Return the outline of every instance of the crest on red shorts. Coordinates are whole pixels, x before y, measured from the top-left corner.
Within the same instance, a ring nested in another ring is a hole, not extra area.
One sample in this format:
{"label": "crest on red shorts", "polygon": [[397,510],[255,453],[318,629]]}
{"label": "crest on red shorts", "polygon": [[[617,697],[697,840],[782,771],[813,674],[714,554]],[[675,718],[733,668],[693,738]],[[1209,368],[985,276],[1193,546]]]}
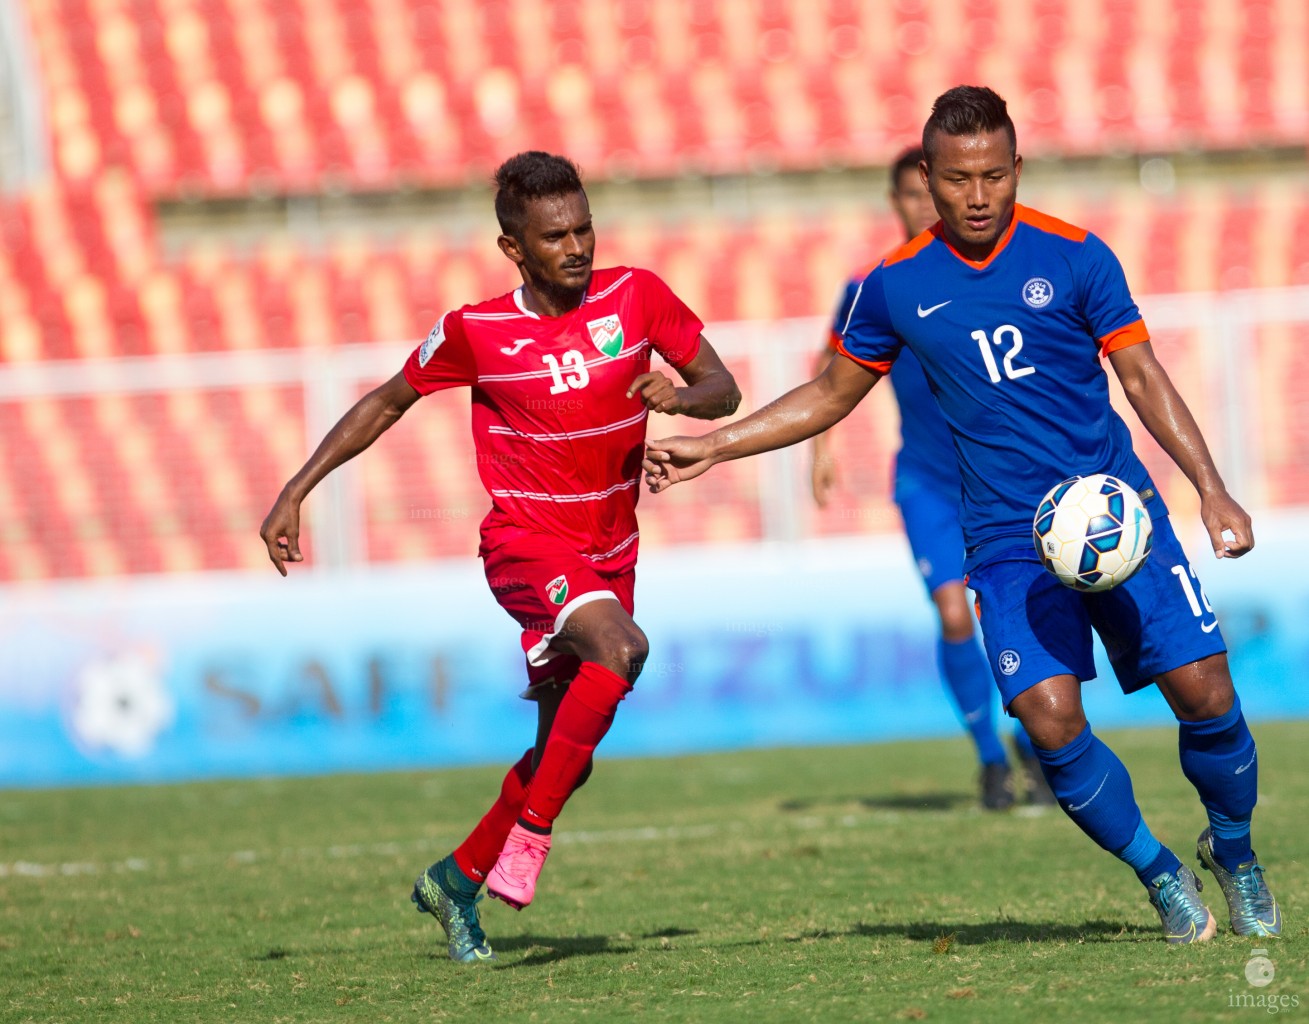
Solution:
{"label": "crest on red shorts", "polygon": [[568,595],[568,583],[564,575],[560,575],[546,585],[546,593],[550,601],[557,605],[562,605],[566,602]]}
{"label": "crest on red shorts", "polygon": [[618,314],[613,314],[600,319],[587,322],[587,326],[591,341],[600,352],[610,358],[615,358],[622,351],[624,340],[623,329]]}

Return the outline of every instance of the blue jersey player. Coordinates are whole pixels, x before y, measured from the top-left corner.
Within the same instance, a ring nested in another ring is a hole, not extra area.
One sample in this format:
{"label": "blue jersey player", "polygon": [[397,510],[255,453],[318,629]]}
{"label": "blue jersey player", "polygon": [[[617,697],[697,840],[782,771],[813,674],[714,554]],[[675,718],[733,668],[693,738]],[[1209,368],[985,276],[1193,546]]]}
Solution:
{"label": "blue jersey player", "polygon": [[[964,544],[960,521],[961,480],[948,427],[916,358],[904,351],[892,366],[889,377],[899,410],[902,444],[895,461],[893,494],[913,556],[938,616],[937,656],[941,674],[963,725],[973,740],[980,765],[979,780],[982,807],[1004,811],[1015,802],[1013,780],[1004,749],[997,734],[993,711],[994,695],[989,667],[975,637],[972,604],[963,578]],[[891,165],[889,202],[908,240],[930,229],[938,220],[935,205],[917,170],[925,154],[917,144],[903,151]],[[1054,800],[1025,731],[1016,723],[1014,741],[1024,771],[1027,800],[1034,804],[1051,804]],[[812,486],[816,502],[823,507],[836,483],[836,462],[829,449],[830,432],[815,436]],[[873,267],[869,265],[851,277],[843,288],[820,364],[832,359],[860,284]]]}
{"label": "blue jersey player", "polygon": [[[918,358],[949,426],[963,481],[962,522],[970,584],[978,594],[986,651],[1005,706],[1026,726],[1058,803],[1085,833],[1136,871],[1171,943],[1201,942],[1216,934],[1216,922],[1202,901],[1198,876],[1155,838],[1141,816],[1126,767],[1086,723],[1079,686],[1094,674],[1090,631],[1099,633],[1124,693],[1155,684],[1178,719],[1181,770],[1197,791],[1210,821],[1196,843],[1200,864],[1218,879],[1236,933],[1262,938],[1280,935],[1281,915],[1250,844],[1258,769],[1256,750],[1232,684],[1221,632],[1169,522],[1163,500],[1132,448],[1127,427],[1111,408],[1101,356],[1109,361],[1138,417],[1198,491],[1200,514],[1217,558],[1242,556],[1254,545],[1249,517],[1227,492],[1197,424],[1157,359],[1117,260],[1103,242],[1087,232],[1015,203],[1021,164],[1005,102],[990,89],[961,85],[938,97],[923,131],[925,158],[920,170],[942,221],[880,263],[863,282],[842,336],[841,354],[823,374],[738,422],[702,437],[648,442],[646,480],[657,491],[704,472],[717,462],[789,445],[827,429],[851,410],[906,348]],[[1033,511],[1048,488],[1067,476],[1107,471],[1138,490],[1155,522],[1155,549],[1140,571],[1115,589],[1090,595],[1063,587],[1038,562],[1030,540]]]}

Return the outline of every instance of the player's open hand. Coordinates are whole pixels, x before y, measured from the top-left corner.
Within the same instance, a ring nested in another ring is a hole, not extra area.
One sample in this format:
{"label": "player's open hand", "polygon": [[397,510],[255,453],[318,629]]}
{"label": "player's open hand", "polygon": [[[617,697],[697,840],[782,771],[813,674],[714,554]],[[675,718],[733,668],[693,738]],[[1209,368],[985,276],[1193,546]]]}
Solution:
{"label": "player's open hand", "polygon": [[637,376],[629,387],[627,397],[639,394],[648,410],[669,414],[677,414],[683,412],[683,403],[677,389],[669,378],[661,372],[651,371]]}
{"label": "player's open hand", "polygon": [[282,576],[287,576],[286,562],[301,562],[303,558],[298,545],[299,523],[299,503],[282,494],[278,499],[261,526],[260,535],[266,545],[269,558]]}
{"label": "player's open hand", "polygon": [[713,457],[712,446],[702,437],[692,437],[680,436],[671,438],[647,442],[643,465],[646,475],[646,482],[651,493],[658,493],[676,484],[699,476],[713,466],[717,460]]}
{"label": "player's open hand", "polygon": [[1254,539],[1250,517],[1225,489],[1202,497],[1201,518],[1210,536],[1216,558],[1239,558],[1254,547]]}

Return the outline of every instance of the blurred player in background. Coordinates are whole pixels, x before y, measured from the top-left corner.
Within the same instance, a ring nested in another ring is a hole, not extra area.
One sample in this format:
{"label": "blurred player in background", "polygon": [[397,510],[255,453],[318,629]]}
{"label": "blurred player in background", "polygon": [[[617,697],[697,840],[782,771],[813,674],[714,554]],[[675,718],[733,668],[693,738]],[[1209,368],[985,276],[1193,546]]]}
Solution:
{"label": "blurred player in background", "polygon": [[[1281,916],[1251,846],[1251,819],[1257,796],[1256,748],[1235,693],[1218,624],[1167,518],[1167,509],[1132,447],[1128,428],[1112,409],[1100,354],[1108,358],[1139,418],[1201,495],[1201,515],[1216,557],[1240,557],[1254,545],[1249,517],[1226,490],[1195,420],[1157,359],[1117,258],[1100,239],[1080,229],[1015,203],[1021,163],[1005,102],[989,89],[961,85],[938,98],[925,128],[922,174],[942,221],[882,261],[860,286],[836,358],[821,375],[737,423],[701,437],[650,441],[646,477],[655,491],[704,472],[717,462],[793,444],[828,428],[856,406],[906,346],[919,360],[950,427],[964,483],[962,514],[970,585],[978,595],[985,646],[1004,704],[1026,727],[1059,805],[1085,833],[1136,871],[1171,943],[1203,941],[1216,934],[1216,921],[1201,899],[1199,878],[1155,838],[1144,821],[1124,763],[1091,732],[1082,707],[1081,682],[1094,676],[1091,630],[1099,632],[1124,693],[1156,683],[1179,722],[1180,766],[1207,810],[1209,822],[1197,841],[1198,860],[1220,881],[1236,933],[1263,938],[1281,934]],[[1135,575],[1109,592],[1082,593],[1063,586],[1041,566],[1032,543],[1033,512],[1048,489],[1066,477],[1107,471],[1137,489],[1155,521],[1155,549]]]}
{"label": "blurred player in background", "polygon": [[[595,240],[587,198],[575,165],[563,158],[533,151],[510,158],[495,172],[499,247],[520,269],[524,284],[514,292],[445,314],[395,377],[364,397],[335,425],[303,468],[286,485],[260,531],[278,572],[302,558],[298,545],[300,504],[331,470],[363,451],[422,396],[459,385],[473,388],[472,428],[478,468],[493,504],[481,527],[480,553],[494,597],[521,626],[529,685],[523,696],[538,703],[537,741],[507,773],[497,800],[463,844],[418,877],[412,899],[443,924],[451,959],[466,962],[494,959],[475,908],[484,881],[490,894],[520,909],[532,901],[556,816],[591,771],[592,755],[647,659],[647,639],[632,617],[638,533],[635,513],[648,411],[711,419],[732,413],[741,399],[733,378],[701,333],[703,324],[655,275],[637,268],[592,269]],[[663,373],[649,370],[652,350],[676,368],[687,386],[676,388]]]}
{"label": "blurred player in background", "polygon": [[[994,721],[994,691],[989,668],[974,635],[973,612],[963,576],[964,546],[959,507],[962,484],[948,426],[916,358],[906,350],[893,364],[889,377],[900,413],[902,444],[895,461],[894,498],[916,563],[938,615],[938,664],[960,718],[972,738],[980,763],[979,782],[981,803],[986,809],[1005,810],[1015,802],[1013,779]],[[939,219],[931,197],[918,172],[924,154],[920,145],[904,150],[892,164],[889,202],[904,231],[906,242],[931,228]],[[1025,795],[1031,804],[1050,805],[1055,801],[1022,724],[1015,723],[1014,744],[1024,771]],[[815,436],[812,491],[819,506],[824,508],[837,480],[836,463],[830,449],[830,431]],[[875,264],[864,267],[850,278],[842,292],[825,347],[819,357],[819,373],[834,357],[857,290]]]}

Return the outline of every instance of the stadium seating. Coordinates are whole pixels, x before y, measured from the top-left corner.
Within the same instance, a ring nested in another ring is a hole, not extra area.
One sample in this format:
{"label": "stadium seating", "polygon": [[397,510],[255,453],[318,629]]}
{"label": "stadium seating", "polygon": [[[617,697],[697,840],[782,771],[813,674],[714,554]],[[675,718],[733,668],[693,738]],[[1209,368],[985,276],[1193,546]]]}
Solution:
{"label": "stadium seating", "polygon": [[[348,236],[323,248],[276,236],[250,252],[240,245],[209,241],[176,255],[161,252],[146,199],[126,175],[107,175],[90,188],[50,182],[25,199],[0,207],[0,281],[6,285],[0,311],[0,357],[6,362],[246,348],[308,348],[420,337],[439,314],[474,297],[500,293],[514,286],[516,275],[489,238],[446,246],[440,238],[417,233],[390,243]],[[894,243],[895,227],[883,210],[839,207],[817,216],[807,211],[779,212],[749,221],[703,220],[680,223],[601,225],[603,262],[655,266],[706,320],[720,321],[811,316],[825,312],[844,273]],[[1309,194],[1272,184],[1239,192],[1223,186],[1192,186],[1167,199],[1144,201],[1137,189],[1120,190],[1080,204],[1062,204],[1060,212],[1102,234],[1114,244],[1137,291],[1143,294],[1283,286],[1309,282]]]}
{"label": "stadium seating", "polygon": [[[417,234],[388,244],[343,238],[318,251],[282,238],[251,251],[209,242],[176,254],[162,253],[139,184],[125,174],[107,174],[88,187],[55,182],[0,211],[0,360],[9,365],[251,349],[275,352],[367,351],[373,342],[416,340],[447,307],[513,286],[512,268],[491,245],[445,247],[441,239]],[[53,396],[28,402],[0,401],[6,446],[0,473],[0,512],[8,512],[1,576],[22,578],[257,566],[263,556],[251,532],[280,483],[302,460],[307,440],[302,389],[271,384],[163,394]],[[823,315],[845,270],[892,242],[895,228],[882,213],[863,210],[813,215],[781,212],[747,222],[620,223],[601,239],[609,260],[654,265],[708,321],[771,320]],[[1066,211],[1112,239],[1141,294],[1276,286],[1309,282],[1309,197],[1274,185],[1238,194],[1224,187],[1193,187],[1168,200],[1143,201],[1135,189],[1098,198]],[[459,403],[433,402],[361,464],[361,557],[382,561],[472,554],[484,501],[465,442],[466,414]],[[1262,445],[1268,504],[1289,505],[1309,501],[1309,474],[1303,464],[1305,408],[1298,328],[1273,326],[1260,331],[1254,383],[1267,409]],[[845,486],[836,506],[820,514],[801,501],[793,529],[806,536],[894,529],[898,519],[886,499],[896,425],[890,402],[876,397],[837,435]],[[758,468],[734,465],[659,500],[659,515],[646,516],[646,545],[776,536],[777,524],[766,523]],[[1186,394],[1205,395],[1208,381],[1195,376],[1194,338],[1161,334],[1159,341]],[[748,407],[777,388],[749,379],[753,363],[739,362]],[[1186,494],[1166,460],[1152,455],[1151,465],[1170,494]],[[460,437],[457,457],[429,438]],[[799,359],[786,379],[797,379],[806,367]]]}
{"label": "stadium seating", "polygon": [[[311,242],[289,235],[164,247],[154,216],[157,200],[398,189],[479,182],[500,157],[529,146],[568,151],[594,179],[878,165],[915,130],[933,95],[958,80],[987,81],[1011,97],[1027,153],[1070,154],[1303,144],[1309,127],[1309,14],[1301,0],[936,0],[715,3],[681,0],[26,0],[50,134],[54,175],[25,195],[0,201],[0,367],[64,368],[89,360],[253,351],[306,360],[419,339],[443,310],[511,287],[517,278],[492,243],[417,230],[390,239],[345,232]],[[34,396],[0,396],[0,580],[260,567],[264,556],[252,530],[325,421],[300,378],[289,377],[187,388],[46,387]],[[824,316],[845,273],[893,244],[897,228],[877,203],[819,210],[786,207],[748,218],[714,214],[664,221],[599,211],[603,263],[652,266],[709,322]],[[1309,194],[1277,181],[1259,185],[1193,184],[1160,198],[1115,188],[1061,202],[1058,212],[1112,241],[1140,295],[1309,284]],[[673,490],[643,522],[645,546],[894,530],[899,520],[887,497],[896,426],[892,402],[876,395],[835,435],[844,484],[831,509],[815,511],[803,493],[804,455],[790,465],[790,495],[754,463],[723,466],[697,487]],[[363,486],[332,510],[354,547],[341,557],[385,561],[472,554],[485,500],[466,441],[466,398],[426,404],[351,472]],[[1247,384],[1261,397],[1259,502],[1273,506],[1309,504],[1302,324],[1261,327]],[[756,358],[732,357],[749,408],[807,370],[807,349],[767,375]],[[1157,337],[1188,394],[1214,396],[1194,335],[1164,331]],[[1146,456],[1170,495],[1186,493],[1156,450]],[[394,369],[390,362],[349,378],[361,390]],[[456,455],[431,438],[460,438]]]}
{"label": "stadium seating", "polygon": [[49,98],[57,164],[69,180],[85,182],[107,167],[123,167],[155,194],[394,187],[408,182],[463,184],[500,158],[526,147],[566,149],[595,177],[880,163],[915,129],[936,93],[959,81],[985,81],[1011,97],[1027,151],[1075,153],[1303,143],[1308,123],[1309,14],[1301,0],[1007,0],[953,0],[883,4],[789,0],[722,5],[689,0],[442,0],[28,0],[26,8]]}

